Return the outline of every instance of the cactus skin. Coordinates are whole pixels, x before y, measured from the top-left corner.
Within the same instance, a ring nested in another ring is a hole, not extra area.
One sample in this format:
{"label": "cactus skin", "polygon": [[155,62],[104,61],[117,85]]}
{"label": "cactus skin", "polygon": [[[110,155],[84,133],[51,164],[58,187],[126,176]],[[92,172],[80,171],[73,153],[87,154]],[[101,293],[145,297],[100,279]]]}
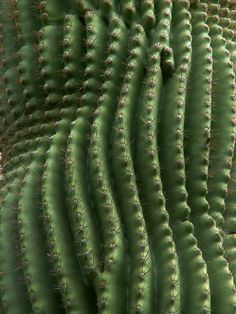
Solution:
{"label": "cactus skin", "polygon": [[[216,221],[218,227],[221,229],[223,224],[222,212],[224,211],[224,202],[227,192],[227,187],[232,160],[235,136],[235,130],[234,113],[231,108],[235,105],[234,87],[235,81],[235,75],[233,69],[233,65],[230,59],[230,55],[225,46],[222,35],[222,28],[218,24],[219,18],[214,15],[209,18],[210,33],[213,51],[213,69],[214,73],[213,78],[213,85],[212,96],[213,108],[212,112],[214,119],[211,126],[212,132],[210,150],[210,160],[212,157],[212,161],[209,165],[208,193],[207,197],[210,207],[209,213],[211,214]],[[228,110],[224,107],[216,104],[227,103],[228,105]],[[223,66],[229,71],[222,72],[221,70]],[[220,81],[224,81],[224,85],[217,83]],[[231,90],[227,93],[227,86]]]}
{"label": "cactus skin", "polygon": [[[235,235],[235,220],[234,216],[235,192],[235,146],[234,148],[234,152],[231,171],[230,174],[230,178],[228,186],[228,193],[225,202],[224,223],[224,228],[223,243],[225,251],[225,255],[229,263],[229,269],[231,270],[235,285],[236,281],[236,263],[235,246],[236,242]],[[236,46],[235,35],[235,22],[230,19],[230,16],[234,16],[235,12],[233,10],[228,12],[227,19],[226,17],[228,23],[226,28],[224,28],[225,39],[227,40],[226,46],[230,53],[230,59],[233,63],[234,69],[234,73],[236,73],[236,55],[235,50]],[[232,110],[235,111],[235,107],[233,107]]]}
{"label": "cactus skin", "polygon": [[[189,83],[189,93],[187,94],[186,119],[185,127],[186,131],[186,146],[185,148],[186,166],[188,198],[191,209],[190,217],[194,225],[194,231],[204,258],[207,264],[210,284],[210,289],[212,296],[211,300],[212,308],[220,312],[228,306],[231,306],[232,300],[227,297],[233,295],[232,291],[233,287],[232,282],[232,277],[228,276],[229,268],[223,252],[222,241],[219,230],[208,212],[209,206],[206,199],[207,193],[207,185],[209,158],[209,154],[211,139],[211,119],[212,109],[210,105],[212,96],[211,90],[212,88],[213,64],[211,42],[209,35],[209,28],[206,24],[206,16],[207,6],[203,4],[191,8],[192,17],[196,23],[193,23],[193,44],[197,47],[193,51],[193,59],[198,62],[192,62],[191,79]],[[216,297],[228,289],[225,299]],[[222,285],[217,285],[220,280]],[[202,80],[197,79],[202,76]],[[206,242],[206,236],[209,241]],[[201,154],[197,153],[201,150]],[[195,171],[198,167],[199,171]],[[223,286],[224,281],[225,287]]]}
{"label": "cactus skin", "polygon": [[20,241],[20,247],[24,272],[28,285],[28,292],[30,296],[33,311],[43,312],[50,311],[50,313],[59,313],[61,305],[56,297],[53,287],[54,282],[52,276],[50,273],[50,265],[47,259],[46,248],[46,239],[43,230],[40,196],[38,189],[40,185],[40,179],[42,178],[43,162],[45,151],[44,147],[38,147],[40,148],[33,152],[33,160],[28,167],[27,172],[23,181],[23,185],[20,193],[22,196],[19,202],[18,220]]}
{"label": "cactus skin", "polygon": [[119,91],[117,87],[120,83],[122,79],[122,74],[123,64],[127,55],[127,43],[128,33],[122,20],[116,14],[110,17],[110,30],[111,38],[107,49],[108,55],[105,61],[104,81],[101,87],[101,94],[97,101],[98,105],[94,113],[94,119],[91,132],[91,138],[88,156],[88,163],[91,181],[91,189],[97,214],[97,218],[101,231],[101,239],[102,243],[101,250],[103,256],[99,266],[103,268],[103,273],[97,281],[99,299],[103,300],[103,306],[107,313],[112,313],[114,308],[117,308],[117,313],[125,313],[125,303],[120,305],[120,298],[126,299],[126,279],[123,270],[125,266],[126,262],[125,246],[122,228],[111,182],[108,150],[111,131],[112,131],[112,121],[114,118],[114,114],[116,103],[114,99],[118,97]]}
{"label": "cactus skin", "polygon": [[[154,35],[150,45],[150,52],[147,63],[147,75],[137,116],[135,140],[135,153],[134,157],[135,163],[135,168],[138,178],[140,187],[139,188],[140,197],[142,201],[144,216],[151,243],[151,253],[155,262],[153,266],[154,270],[155,301],[156,307],[160,309],[160,312],[172,312],[177,313],[180,311],[179,288],[179,271],[175,245],[173,241],[172,233],[169,224],[168,214],[165,208],[165,201],[163,195],[160,174],[159,164],[157,156],[158,149],[156,136],[157,130],[156,120],[158,116],[160,93],[162,82],[160,62],[161,64],[161,46],[155,43],[156,38],[159,34]],[[155,228],[158,224],[159,228]]]}
{"label": "cactus skin", "polygon": [[111,147],[111,157],[112,171],[115,191],[122,221],[124,225],[124,231],[129,243],[127,248],[130,264],[127,270],[128,278],[128,312],[133,313],[140,312],[149,313],[151,310],[153,290],[150,249],[149,248],[145,222],[144,222],[141,204],[140,205],[134,174],[134,168],[132,160],[132,138],[133,128],[132,121],[134,121],[135,107],[139,94],[136,90],[140,88],[145,58],[144,51],[146,43],[147,44],[143,27],[138,25],[131,30],[130,49],[123,82],[121,88],[113,128],[114,128]]}
{"label": "cactus skin", "polygon": [[[160,164],[162,168],[161,175],[163,182],[163,187],[167,201],[166,206],[168,210],[170,218],[170,226],[173,232],[173,237],[176,244],[176,250],[179,258],[180,272],[180,287],[182,295],[183,311],[185,313],[191,312],[196,313],[210,309],[209,284],[205,262],[202,257],[202,254],[197,245],[197,242],[193,234],[193,226],[189,220],[190,209],[187,204],[187,194],[185,186],[185,175],[183,149],[183,127],[185,111],[186,86],[189,75],[189,67],[191,63],[191,42],[190,15],[188,10],[188,4],[182,1],[173,3],[173,36],[177,36],[172,39],[174,55],[176,56],[175,71],[174,75],[169,79],[163,87],[163,94],[159,116],[160,122],[159,130]],[[185,40],[180,41],[181,35]]]}
{"label": "cactus skin", "polygon": [[236,2],[227,0],[95,0],[44,0],[1,0],[0,6],[0,143],[3,166],[3,177],[0,181],[0,313],[13,314],[46,313],[159,314],[198,314],[203,313],[234,314],[236,310],[236,224],[235,154],[236,108],[235,100],[236,48]]}

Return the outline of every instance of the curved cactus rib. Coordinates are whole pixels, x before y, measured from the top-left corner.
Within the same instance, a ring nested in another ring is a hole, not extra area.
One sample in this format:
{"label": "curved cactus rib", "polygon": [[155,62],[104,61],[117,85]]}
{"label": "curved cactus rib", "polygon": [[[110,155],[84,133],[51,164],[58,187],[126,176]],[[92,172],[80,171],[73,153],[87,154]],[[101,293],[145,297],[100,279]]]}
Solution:
{"label": "curved cactus rib", "polygon": [[7,182],[1,190],[2,195],[4,195],[4,199],[1,203],[1,212],[0,235],[0,249],[1,253],[0,258],[0,269],[1,273],[0,280],[0,285],[1,295],[5,312],[9,312],[14,314],[18,314],[19,310],[26,313],[30,313],[32,309],[29,296],[26,289],[25,279],[23,272],[19,255],[19,251],[18,247],[19,239],[17,219],[17,208],[20,190],[22,185],[22,175],[24,175],[24,168],[22,167],[14,171],[15,179],[10,182],[12,183]]}
{"label": "curved cactus rib", "polygon": [[191,38],[190,15],[188,9],[188,5],[186,1],[173,2],[173,32],[174,36],[172,41],[176,64],[176,69],[174,75],[166,83],[163,87],[162,99],[159,118],[160,118],[159,137],[161,174],[166,198],[166,206],[168,210],[170,218],[170,224],[173,234],[180,266],[180,284],[182,296],[182,308],[183,312],[198,313],[205,310],[210,311],[210,297],[208,276],[205,262],[197,245],[197,241],[193,234],[193,226],[189,220],[190,209],[187,204],[187,193],[185,187],[185,176],[183,146],[183,132],[185,108],[185,100],[187,83],[191,62]]}
{"label": "curved cactus rib", "polygon": [[72,122],[72,125],[67,144],[66,161],[67,184],[68,186],[67,192],[69,199],[69,211],[73,232],[76,252],[79,258],[84,276],[94,288],[94,274],[96,274],[100,266],[99,253],[100,255],[100,234],[97,229],[93,206],[90,196],[90,184],[87,169],[87,158],[89,143],[91,136],[91,126],[93,119],[93,113],[96,108],[97,90],[101,84],[100,79],[101,71],[103,67],[103,59],[106,47],[106,33],[104,25],[99,15],[96,14],[95,11],[90,10],[85,14],[86,30],[86,41],[85,70],[84,68],[85,80],[81,88],[82,94],[78,101],[81,107],[77,109],[76,119]]}
{"label": "curved cactus rib", "polygon": [[[98,28],[96,23],[100,23],[99,17],[93,15],[92,19],[87,20],[86,30],[87,34],[86,43],[87,49],[88,63],[85,55],[85,65],[76,63],[78,53],[83,59],[82,42],[82,38],[80,36],[80,48],[72,41],[71,32],[78,31],[77,23],[72,16],[68,21],[68,26],[72,18],[70,29],[66,33],[66,37],[70,38],[69,44],[65,47],[64,56],[67,52],[68,58],[65,55],[65,65],[64,69],[71,65],[72,75],[74,70],[75,80],[71,81],[71,75],[66,71],[68,79],[65,84],[66,88],[70,85],[73,93],[68,95],[69,99],[73,95],[76,99],[73,104],[76,108],[77,104],[82,107],[77,108],[75,116],[76,118],[72,123],[70,133],[68,137],[65,157],[66,161],[65,169],[66,177],[66,190],[67,194],[69,215],[73,232],[76,253],[82,269],[83,274],[89,282],[94,279],[94,275],[98,264],[98,251],[99,243],[97,235],[95,220],[90,209],[90,196],[88,191],[87,178],[87,169],[86,158],[82,157],[81,151],[84,153],[87,149],[89,139],[86,132],[90,126],[89,120],[92,115],[92,107],[87,104],[81,104],[80,95],[76,95],[76,85],[80,86],[80,84],[76,76],[85,67],[89,73],[88,69],[92,67],[95,73],[98,69],[98,64],[95,51],[102,39],[103,33],[103,29],[100,24]],[[89,85],[81,86],[89,89]]]}
{"label": "curved cactus rib", "polygon": [[106,68],[103,75],[104,81],[101,87],[101,94],[98,100],[98,106],[94,113],[95,117],[92,125],[91,136],[88,158],[88,163],[90,174],[91,190],[95,208],[97,213],[98,227],[101,231],[102,249],[102,255],[101,276],[99,276],[97,284],[99,288],[98,294],[100,294],[105,303],[102,308],[108,313],[113,313],[115,307],[118,313],[124,313],[126,308],[126,302],[120,303],[120,299],[126,300],[126,281],[124,269],[126,263],[125,254],[125,246],[123,234],[111,180],[111,172],[109,160],[110,137],[112,130],[112,122],[114,118],[115,110],[117,104],[116,100],[119,92],[119,88],[122,78],[121,74],[124,68],[123,63],[127,55],[127,45],[128,33],[122,21],[117,15],[113,15],[110,19],[110,35],[108,47],[107,49],[109,53],[105,61]]}
{"label": "curved cactus rib", "polygon": [[142,82],[142,74],[144,69],[145,49],[147,42],[144,30],[141,25],[137,25],[132,31],[130,38],[130,48],[128,61],[123,83],[113,125],[114,129],[113,132],[111,154],[112,174],[117,201],[121,217],[124,227],[124,233],[127,239],[127,246],[129,259],[128,278],[128,311],[136,313],[144,311],[149,313],[153,299],[153,285],[151,267],[151,259],[145,223],[143,219],[143,215],[135,180],[135,176],[132,159],[133,151],[132,143],[133,137],[133,121],[135,118],[135,107],[137,103]]}
{"label": "curved cactus rib", "polygon": [[1,206],[0,227],[0,312],[12,314],[47,313],[122,313],[173,314],[206,313],[233,314],[236,308],[235,279],[236,270],[235,235],[235,169],[233,153],[235,149],[235,113],[236,9],[235,0],[68,0],[1,0],[0,5],[0,132],[4,179],[0,183]]}
{"label": "curved cactus rib", "polygon": [[228,187],[228,193],[225,204],[226,208],[224,215],[224,219],[225,219],[223,240],[224,240],[223,244],[225,251],[225,256],[227,260],[229,263],[229,267],[233,275],[234,280],[234,284],[236,284],[236,252],[235,248],[236,242],[236,238],[235,234],[236,230],[236,225],[235,220],[236,222],[235,210],[235,206],[236,202],[235,195],[236,191],[235,186],[235,179],[236,181],[235,172],[235,168],[236,170],[235,163],[236,154],[234,150],[233,164],[232,165],[229,184]]}
{"label": "curved cactus rib", "polygon": [[[210,35],[212,40],[213,54],[213,95],[213,107],[212,111],[215,120],[212,120],[211,129],[210,163],[209,168],[208,193],[207,198],[209,202],[210,208],[209,212],[215,220],[218,227],[222,233],[223,222],[224,224],[223,213],[225,206],[224,200],[226,196],[233,154],[235,135],[234,115],[233,107],[235,102],[234,97],[234,93],[235,75],[233,69],[233,65],[231,61],[222,36],[222,29],[218,24],[219,18],[214,14],[207,19],[210,27]],[[228,263],[222,260],[218,267],[218,271],[222,271],[222,276],[218,275],[218,280],[213,272],[212,276],[215,281],[214,285],[218,292],[218,296],[228,288],[227,298],[222,298],[217,301],[217,308],[219,311],[226,310],[233,312],[235,309],[235,297],[232,273],[228,269]],[[221,301],[223,303],[221,308],[218,304]],[[226,273],[228,273],[226,278]],[[223,67],[224,71],[222,72]]]}
{"label": "curved cactus rib", "polygon": [[83,154],[88,145],[85,135],[88,131],[89,126],[88,119],[92,114],[91,109],[87,107],[83,107],[78,110],[79,115],[73,123],[72,121],[72,128],[68,137],[67,144],[66,162],[67,188],[68,207],[73,233],[76,253],[81,264],[82,270],[88,281],[92,280],[95,271],[99,264],[98,256],[99,244],[95,221],[90,208],[90,199],[87,188],[88,184],[84,164],[86,160]]}
{"label": "curved cactus rib", "polygon": [[171,230],[169,226],[169,219],[168,214],[165,208],[165,201],[162,190],[162,184],[160,180],[160,175],[159,162],[157,157],[158,153],[158,148],[156,139],[157,127],[157,120],[162,82],[160,46],[155,40],[158,35],[156,33],[154,37],[151,41],[150,50],[147,63],[147,76],[145,80],[139,107],[137,111],[136,129],[135,136],[135,148],[134,161],[138,184],[140,197],[142,205],[148,233],[151,243],[151,251],[155,262],[153,265],[155,277],[155,305],[157,308],[157,312],[164,313],[174,312],[179,314],[180,308],[179,273],[177,256]]}
{"label": "curved cactus rib", "polygon": [[[187,160],[186,167],[186,173],[187,179],[186,183],[188,194],[188,200],[191,210],[190,218],[194,225],[194,232],[206,263],[210,281],[211,301],[212,307],[217,312],[221,312],[231,300],[226,298],[232,294],[232,284],[231,279],[228,279],[228,269],[222,246],[222,240],[218,229],[215,223],[208,213],[209,207],[207,200],[206,202],[209,156],[211,137],[211,131],[212,95],[211,91],[212,87],[213,63],[212,54],[211,39],[209,36],[209,28],[206,24],[206,16],[207,5],[200,4],[191,8],[193,31],[193,48],[191,75],[189,83],[189,90],[187,94],[187,100],[185,126],[186,137],[185,156]],[[222,290],[218,291],[219,287],[218,281],[221,281],[221,285],[225,284],[225,289],[229,289],[225,299],[219,296]]]}
{"label": "curved cactus rib", "polygon": [[[236,241],[235,233],[236,229],[235,218],[236,218],[235,213],[235,191],[236,193],[235,186],[235,162],[236,158],[235,147],[234,148],[234,152],[231,170],[230,175],[230,179],[228,185],[228,192],[227,196],[225,200],[225,211],[223,214],[224,218],[223,237],[223,246],[225,250],[225,256],[229,264],[229,267],[233,275],[234,285],[236,285],[236,253],[235,249]],[[224,37],[226,40],[226,47],[230,53],[230,59],[233,63],[234,69],[234,73],[236,73],[236,49],[235,26],[235,22],[230,18],[229,14],[227,20],[228,23],[226,28],[224,28]],[[234,112],[236,109],[236,105],[232,109]],[[224,26],[220,20],[222,28]]]}
{"label": "curved cactus rib", "polygon": [[219,19],[217,15],[212,15],[207,19],[210,29],[210,33],[213,51],[213,75],[212,98],[213,105],[212,110],[212,114],[214,118],[211,123],[211,133],[210,156],[208,187],[208,193],[207,197],[210,207],[209,212],[215,220],[221,231],[224,220],[222,215],[225,208],[224,199],[226,196],[234,147],[235,135],[235,115],[232,109],[235,104],[234,88],[235,80],[235,76],[229,54],[222,36],[222,28],[218,25]]}
{"label": "curved cactus rib", "polygon": [[40,6],[39,8],[35,7],[37,2],[37,0],[21,0],[19,1],[15,1],[16,5],[15,11],[17,12],[17,25],[16,25],[20,38],[25,45],[28,45],[33,43],[37,43],[37,33],[39,30],[41,25],[40,16]]}
{"label": "curved cactus rib", "polygon": [[22,257],[22,261],[25,277],[27,280],[27,286],[33,309],[36,312],[41,312],[60,313],[61,304],[56,296],[53,285],[54,285],[52,274],[50,274],[50,268],[46,251],[46,239],[43,231],[40,190],[45,150],[43,147],[33,152],[32,161],[29,165],[23,181],[23,185],[21,191],[21,196],[18,207],[19,208],[18,217],[20,244],[20,248]]}
{"label": "curved cactus rib", "polygon": [[66,143],[69,131],[69,120],[61,120],[58,124],[58,130],[52,138],[52,142],[48,150],[46,160],[43,176],[43,187],[42,191],[44,214],[45,227],[47,234],[50,247],[50,255],[53,261],[58,281],[60,292],[62,296],[65,308],[70,313],[91,313],[93,307],[93,303],[90,303],[87,297],[88,295],[88,289],[86,286],[79,267],[74,250],[73,240],[66,208],[64,182],[64,168],[62,156],[64,155],[63,149]]}
{"label": "curved cactus rib", "polygon": [[[5,0],[0,3],[1,17],[1,42],[2,46],[1,55],[1,74],[2,86],[4,90],[5,98],[7,102],[7,111],[4,118],[4,123],[8,129],[11,124],[14,124],[14,120],[18,117],[17,116],[22,114],[24,108],[22,105],[22,88],[19,81],[19,76],[16,68],[18,64],[18,58],[17,53],[20,46],[18,39],[18,34],[15,25],[15,17],[11,15],[15,12],[15,6],[14,1],[9,1],[8,4]],[[3,133],[7,130],[3,129]]]}

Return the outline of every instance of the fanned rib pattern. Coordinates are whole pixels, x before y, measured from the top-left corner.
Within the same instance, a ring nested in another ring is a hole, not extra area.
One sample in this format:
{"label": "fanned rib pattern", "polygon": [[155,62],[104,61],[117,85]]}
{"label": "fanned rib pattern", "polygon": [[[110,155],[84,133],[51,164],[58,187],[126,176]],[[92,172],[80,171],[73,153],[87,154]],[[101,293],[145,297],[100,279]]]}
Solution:
{"label": "fanned rib pattern", "polygon": [[236,0],[226,0],[0,0],[0,146],[2,169],[0,184],[0,313],[7,314],[203,314],[236,314],[236,24]]}

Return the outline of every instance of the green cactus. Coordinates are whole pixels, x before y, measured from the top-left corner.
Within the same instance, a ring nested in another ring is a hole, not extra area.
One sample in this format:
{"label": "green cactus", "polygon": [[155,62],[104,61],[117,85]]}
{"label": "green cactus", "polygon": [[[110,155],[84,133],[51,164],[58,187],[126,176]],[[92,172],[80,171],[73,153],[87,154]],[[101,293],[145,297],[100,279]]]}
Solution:
{"label": "green cactus", "polygon": [[236,313],[236,51],[236,0],[46,0],[0,0],[0,145],[2,169],[0,186],[0,314],[58,314],[62,313],[79,314],[199,314],[203,313],[226,314]]}

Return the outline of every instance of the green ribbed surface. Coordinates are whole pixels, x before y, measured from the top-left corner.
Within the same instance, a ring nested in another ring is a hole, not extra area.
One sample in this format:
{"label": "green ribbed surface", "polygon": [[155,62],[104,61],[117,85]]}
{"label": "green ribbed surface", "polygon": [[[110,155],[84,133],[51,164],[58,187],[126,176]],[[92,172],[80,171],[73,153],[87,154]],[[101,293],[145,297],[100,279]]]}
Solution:
{"label": "green ribbed surface", "polygon": [[2,172],[0,183],[0,314],[142,314],[236,314],[236,26],[236,1],[226,0],[47,0],[0,0],[0,144]]}

